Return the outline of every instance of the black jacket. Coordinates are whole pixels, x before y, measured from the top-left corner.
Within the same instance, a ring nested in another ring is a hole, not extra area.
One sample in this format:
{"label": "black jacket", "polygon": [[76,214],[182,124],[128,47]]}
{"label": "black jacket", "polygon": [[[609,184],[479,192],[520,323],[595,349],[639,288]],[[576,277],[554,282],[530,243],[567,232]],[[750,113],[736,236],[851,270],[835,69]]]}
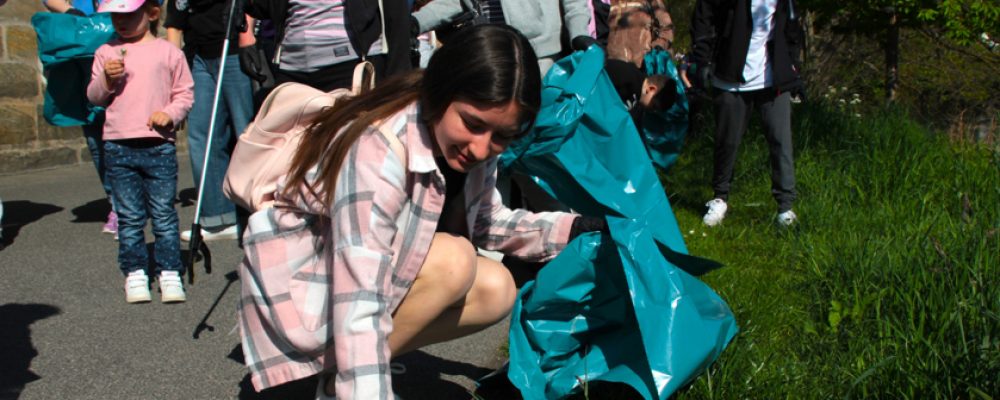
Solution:
{"label": "black jacket", "polygon": [[[345,17],[349,39],[356,53],[360,55],[367,54],[370,47],[378,39],[383,29],[382,20],[384,17],[386,38],[388,45],[386,76],[412,69],[409,46],[410,16],[405,0],[382,0],[384,10],[379,10],[379,2],[374,0],[344,0]],[[288,0],[246,0],[246,13],[258,19],[270,19],[276,28],[275,44],[280,45],[285,33],[286,20],[288,15]],[[384,11],[384,16],[379,12]]]}
{"label": "black jacket", "polygon": [[[750,0],[699,0],[696,5],[691,28],[693,47],[692,62],[703,68],[711,64],[714,76],[726,81],[744,83],[742,74],[746,60],[753,25]],[[771,40],[766,44],[769,58],[772,63],[773,87],[779,91],[789,91],[802,86],[799,78],[800,64],[799,57],[803,34],[798,14],[793,0],[778,0]]]}
{"label": "black jacket", "polygon": [[[184,51],[190,62],[195,54],[205,59],[216,59],[220,57],[226,33],[226,16],[229,12],[230,0],[189,0],[186,9],[182,11],[177,9],[177,0],[168,2],[167,17],[163,25],[167,28],[175,28],[183,31]],[[238,25],[234,24],[230,33],[230,45],[227,55],[237,54],[239,48],[236,44],[239,36]]]}

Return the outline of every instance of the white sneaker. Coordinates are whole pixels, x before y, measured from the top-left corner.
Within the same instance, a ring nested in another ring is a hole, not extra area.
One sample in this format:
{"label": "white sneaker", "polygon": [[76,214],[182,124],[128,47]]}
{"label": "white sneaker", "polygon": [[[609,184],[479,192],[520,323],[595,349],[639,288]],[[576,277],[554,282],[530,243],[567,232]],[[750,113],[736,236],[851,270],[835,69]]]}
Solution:
{"label": "white sneaker", "polygon": [[724,218],[728,208],[727,204],[724,200],[716,198],[706,203],[708,210],[703,218],[703,222],[706,226],[713,227],[719,225]]}
{"label": "white sneaker", "polygon": [[125,290],[127,303],[138,303],[151,301],[151,295],[149,289],[149,282],[145,271],[141,270],[130,272],[126,279],[124,288]]}
{"label": "white sneaker", "polygon": [[793,225],[797,220],[797,215],[791,210],[789,210],[778,214],[776,218],[776,222],[783,227],[787,227]]}
{"label": "white sneaker", "polygon": [[161,302],[165,303],[184,302],[186,298],[181,278],[177,271],[162,271],[158,279],[161,293]]}
{"label": "white sneaker", "polygon": [[[202,240],[206,242],[210,241],[227,240],[233,240],[237,239],[237,234],[238,230],[236,225],[232,225],[224,229],[216,232],[212,232],[202,229],[201,232]],[[182,241],[189,242],[191,239],[192,234],[191,230],[186,230],[181,233],[180,237]]]}

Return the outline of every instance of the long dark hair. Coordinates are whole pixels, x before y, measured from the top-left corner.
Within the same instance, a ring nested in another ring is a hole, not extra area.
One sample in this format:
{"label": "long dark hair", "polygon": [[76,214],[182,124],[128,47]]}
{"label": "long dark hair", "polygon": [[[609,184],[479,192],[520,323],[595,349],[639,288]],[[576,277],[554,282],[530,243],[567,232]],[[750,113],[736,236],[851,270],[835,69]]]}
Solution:
{"label": "long dark hair", "polygon": [[[340,169],[351,147],[364,132],[378,121],[388,118],[419,99],[421,122],[430,126],[441,118],[451,103],[458,100],[487,105],[504,105],[516,100],[520,110],[519,118],[522,126],[531,126],[539,109],[541,81],[536,56],[527,39],[516,30],[504,25],[481,25],[466,29],[434,53],[426,69],[414,71],[388,79],[371,91],[341,103],[321,114],[304,135],[292,162],[286,183],[285,195],[292,195],[303,186],[323,201],[324,207],[331,207]],[[318,176],[313,183],[306,179],[307,171],[318,164]]]}

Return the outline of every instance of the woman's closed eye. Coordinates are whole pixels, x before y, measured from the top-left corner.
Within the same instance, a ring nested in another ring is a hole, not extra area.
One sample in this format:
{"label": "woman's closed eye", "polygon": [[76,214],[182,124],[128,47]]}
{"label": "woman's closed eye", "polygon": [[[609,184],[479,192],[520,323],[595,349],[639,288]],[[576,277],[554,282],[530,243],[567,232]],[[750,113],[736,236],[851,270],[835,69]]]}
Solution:
{"label": "woman's closed eye", "polygon": [[495,131],[493,134],[491,139],[496,143],[505,145],[510,143],[515,140],[519,139],[523,135],[516,131]]}
{"label": "woman's closed eye", "polygon": [[472,119],[465,117],[467,118],[463,118],[463,122],[466,128],[469,132],[477,134],[484,133],[489,129],[486,125],[480,121],[476,121]]}

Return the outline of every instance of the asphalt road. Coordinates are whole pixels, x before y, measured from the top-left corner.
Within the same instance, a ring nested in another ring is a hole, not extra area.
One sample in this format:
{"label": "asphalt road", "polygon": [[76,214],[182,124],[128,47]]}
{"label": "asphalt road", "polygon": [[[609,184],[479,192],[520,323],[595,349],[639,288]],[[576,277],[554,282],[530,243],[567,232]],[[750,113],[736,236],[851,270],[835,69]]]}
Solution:
{"label": "asphalt road", "polygon": [[[234,241],[211,242],[213,274],[205,274],[202,262],[196,265],[196,284],[187,286],[188,302],[174,305],[160,304],[154,284],[153,303],[131,305],[124,303],[123,278],[117,266],[117,241],[99,231],[109,210],[92,165],[83,165],[0,177],[0,196],[4,204],[3,235],[9,245],[0,252],[0,399],[312,399],[316,381],[302,381],[261,393],[254,392],[242,361],[235,309],[240,289],[236,269],[242,254]],[[472,336],[412,353],[398,359],[408,371],[393,377],[395,390],[403,399],[469,399],[474,380],[500,364],[507,330],[506,322]],[[189,229],[194,212],[194,192],[187,158],[180,158],[178,207],[182,230]],[[182,241],[182,251],[187,255],[187,244]]]}

